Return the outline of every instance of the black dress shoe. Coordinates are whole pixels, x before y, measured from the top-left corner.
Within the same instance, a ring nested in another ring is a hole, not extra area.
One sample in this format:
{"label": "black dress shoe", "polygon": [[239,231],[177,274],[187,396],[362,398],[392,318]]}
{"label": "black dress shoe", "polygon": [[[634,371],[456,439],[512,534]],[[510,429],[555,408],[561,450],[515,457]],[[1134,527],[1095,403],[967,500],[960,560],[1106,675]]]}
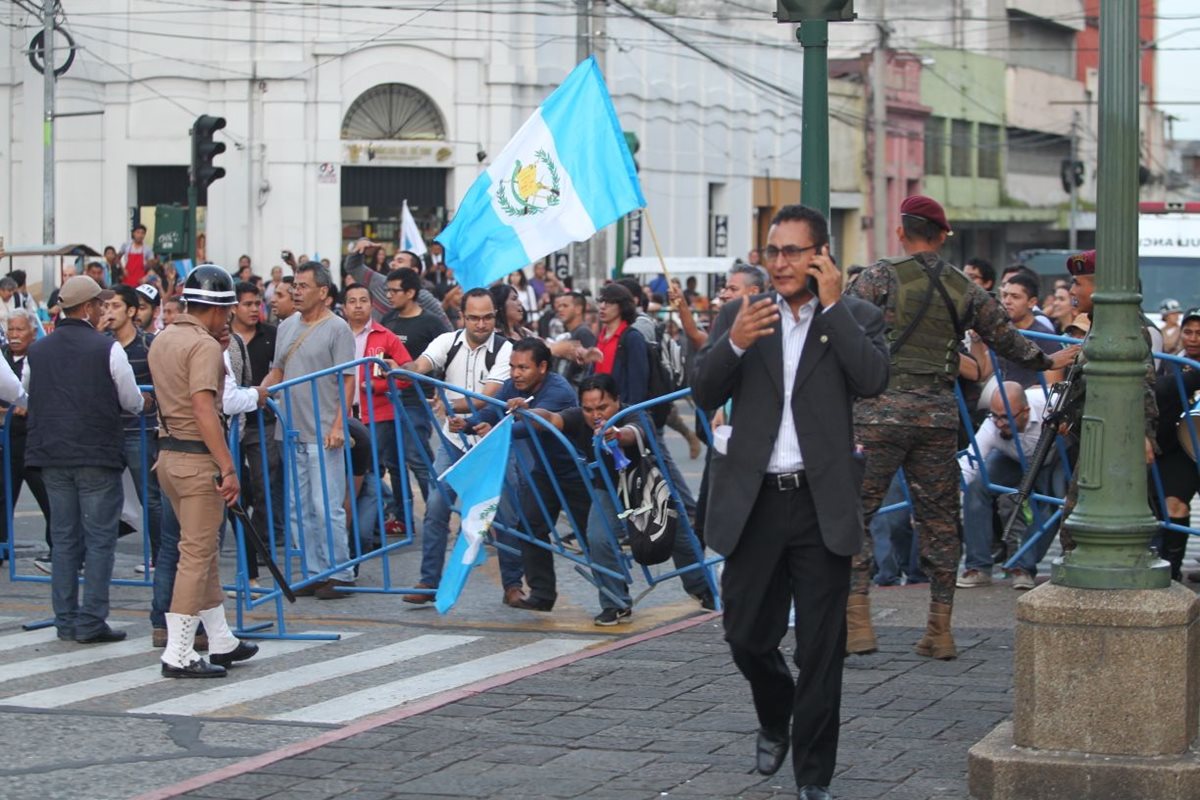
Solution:
{"label": "black dress shoe", "polygon": [[57,630],[57,639],[64,641],[75,641],[75,636],[73,630]]}
{"label": "black dress shoe", "polygon": [[800,788],[798,795],[798,800],[832,800],[832,796],[828,790],[828,787],[824,787],[812,785],[808,785]]}
{"label": "black dress shoe", "polygon": [[120,631],[114,630],[106,625],[101,630],[94,634],[86,636],[76,636],[75,641],[84,644],[117,642],[125,640],[127,635],[125,631]]}
{"label": "black dress shoe", "polygon": [[785,734],[781,735],[770,732],[766,728],[761,728],[758,733],[756,745],[756,770],[763,775],[771,775],[778,771],[788,751],[789,745],[789,737]]}
{"label": "black dress shoe", "polygon": [[235,662],[248,660],[256,654],[259,649],[258,645],[251,642],[243,641],[239,641],[238,645],[234,650],[227,653],[221,654],[209,652],[209,660],[213,665],[223,667],[229,667]]}
{"label": "black dress shoe", "polygon": [[542,612],[551,612],[553,608],[554,603],[550,601],[539,600],[527,598],[522,598],[511,603],[511,607],[526,610]]}
{"label": "black dress shoe", "polygon": [[162,677],[179,678],[213,678],[224,677],[227,673],[225,667],[210,665],[204,658],[199,658],[182,667],[174,667],[163,662],[161,668]]}

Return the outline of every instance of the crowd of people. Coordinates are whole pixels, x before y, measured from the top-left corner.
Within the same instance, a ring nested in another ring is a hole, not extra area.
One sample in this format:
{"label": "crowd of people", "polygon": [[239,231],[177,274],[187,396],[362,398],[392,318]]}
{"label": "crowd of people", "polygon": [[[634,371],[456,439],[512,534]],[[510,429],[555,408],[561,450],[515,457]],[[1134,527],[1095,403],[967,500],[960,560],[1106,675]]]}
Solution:
{"label": "crowd of people", "polygon": [[[616,278],[592,293],[575,289],[540,263],[485,288],[459,287],[436,242],[424,256],[363,239],[351,246],[336,281],[329,263],[287,253],[265,281],[245,255],[233,270],[201,265],[182,277],[148,250],[142,226],[38,306],[18,271],[0,280],[5,337],[0,400],[14,405],[7,452],[15,501],[26,484],[46,518],[47,553],[34,564],[50,575],[58,636],[87,644],[124,638],[105,621],[116,540],[122,529],[123,472],[137,489],[155,576],[151,620],[166,676],[216,677],[257,650],[233,636],[224,621],[216,562],[225,504],[243,503],[257,528],[304,544],[296,595],[337,601],[358,585],[353,558],[404,532],[405,496],[421,496],[420,565],[405,603],[427,604],[438,590],[450,537],[452,493],[435,480],[509,412],[519,410],[504,494],[493,525],[505,606],[552,613],[558,596],[550,542],[563,515],[572,520],[595,568],[600,627],[630,622],[633,602],[621,572],[622,523],[602,478],[641,456],[645,440],[675,429],[706,466],[694,495],[668,448],[661,448],[664,470],[702,547],[679,535],[671,554],[685,590],[705,609],[717,606],[707,573],[695,566],[707,546],[726,558],[722,587],[726,633],[738,665],[754,687],[761,729],[756,767],[773,773],[793,741],[801,786],[828,786],[836,736],[841,656],[876,651],[869,599],[871,586],[929,582],[930,619],[915,652],[938,660],[957,657],[951,626],[955,590],[990,585],[996,569],[1053,511],[1036,502],[1017,515],[1014,540],[999,535],[1014,508],[1005,487],[1017,484],[1045,423],[1048,389],[1083,357],[1078,346],[1055,337],[1084,338],[1090,330],[1096,254],[1074,254],[1053,282],[1021,265],[997,271],[982,258],[956,269],[939,255],[952,228],[938,202],[919,196],[905,199],[896,240],[901,256],[841,272],[829,252],[826,221],[810,208],[789,205],[776,214],[766,247],[735,263],[710,297],[689,280]],[[1160,517],[1186,529],[1200,480],[1194,459],[1197,442],[1175,425],[1200,387],[1200,371],[1161,360],[1146,363],[1146,458],[1159,466],[1165,502],[1154,502]],[[1161,329],[1145,320],[1145,339],[1152,350],[1200,359],[1200,312],[1167,300]],[[1037,492],[1073,500],[1067,478],[1076,450],[1070,435],[1036,476]],[[1030,589],[1055,531],[1049,530],[1006,573],[1014,589]],[[798,690],[776,649],[794,599],[803,686]],[[691,384],[696,420],[669,402],[609,427],[621,410]],[[1166,530],[1156,544],[1180,580],[1187,533]],[[590,473],[575,466],[601,430],[612,445]],[[251,588],[270,554],[246,537]],[[281,421],[267,398],[302,384]],[[406,447],[369,429],[404,424]],[[464,391],[435,394],[421,376],[434,376]],[[394,403],[387,372],[408,371]],[[290,451],[290,503],[284,504],[284,447]],[[225,425],[238,429],[238,448],[225,447]],[[905,512],[875,513],[908,498]],[[38,338],[41,314],[54,332]],[[526,519],[528,537],[512,536]]]}

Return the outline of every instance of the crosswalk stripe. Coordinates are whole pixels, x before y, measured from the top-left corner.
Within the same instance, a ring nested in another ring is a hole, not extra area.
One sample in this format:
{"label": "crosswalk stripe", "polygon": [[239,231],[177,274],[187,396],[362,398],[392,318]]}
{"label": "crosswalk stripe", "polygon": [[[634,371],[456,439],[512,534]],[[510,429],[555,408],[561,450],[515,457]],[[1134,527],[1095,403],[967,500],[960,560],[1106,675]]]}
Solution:
{"label": "crosswalk stripe", "polygon": [[516,669],[532,666],[547,660],[580,651],[600,641],[596,639],[545,639],[536,642],[484,657],[372,687],[271,717],[275,720],[323,723],[340,723],[389,709],[410,701],[462,686],[489,677]]}
{"label": "crosswalk stripe", "polygon": [[[57,631],[55,627],[51,626],[46,628],[30,631],[24,631],[0,636],[0,652],[9,651],[32,645],[44,644],[57,641]],[[131,627],[135,623],[124,621],[109,621],[110,628],[117,629]],[[99,648],[104,645],[95,645]]]}
{"label": "crosswalk stripe", "polygon": [[[19,706],[37,708],[57,708],[148,685],[168,678],[162,678],[160,663],[152,665],[67,684],[53,688],[31,692],[0,699],[0,705]],[[288,640],[271,642],[249,663],[259,663],[274,657],[296,653],[327,642],[323,640]],[[344,639],[355,634],[344,634]],[[244,665],[234,669],[247,669]]]}
{"label": "crosswalk stripe", "polygon": [[477,641],[481,637],[452,635],[423,635],[399,643],[250,679],[228,683],[181,697],[131,709],[128,713],[155,713],[181,715],[196,715],[209,713],[231,706],[325,681],[375,669]]}
{"label": "crosswalk stripe", "polygon": [[81,649],[16,662],[0,666],[0,683],[21,678],[139,654],[148,654],[155,649],[147,639],[140,637],[136,639],[112,644],[96,645]]}

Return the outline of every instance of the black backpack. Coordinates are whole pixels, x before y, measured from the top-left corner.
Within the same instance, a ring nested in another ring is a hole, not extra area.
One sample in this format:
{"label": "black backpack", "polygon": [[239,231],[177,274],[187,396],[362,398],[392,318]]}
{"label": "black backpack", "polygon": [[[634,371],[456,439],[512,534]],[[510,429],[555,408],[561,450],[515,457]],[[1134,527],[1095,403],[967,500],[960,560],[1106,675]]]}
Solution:
{"label": "black backpack", "polygon": [[651,566],[670,560],[674,549],[679,516],[667,482],[649,445],[645,443],[641,430],[636,426],[631,426],[636,435],[639,458],[620,473],[617,488],[619,497],[625,509],[618,517],[625,520],[632,557],[640,564]]}
{"label": "black backpack", "polygon": [[[486,370],[490,372],[494,365],[500,351],[506,342],[512,345],[513,341],[496,332],[495,348],[486,350],[484,358]],[[447,353],[445,362],[447,369],[463,346],[464,332],[460,330],[456,334],[455,338]],[[444,380],[445,368],[441,372],[441,379]]]}
{"label": "black backpack", "polygon": [[[663,360],[662,350],[658,343],[646,340],[648,367],[647,400],[657,398],[677,390],[679,386],[675,384]],[[663,403],[652,407],[647,412],[657,429],[665,425],[673,404]],[[630,327],[623,333],[618,343],[618,353],[625,348],[624,338],[634,328]]]}

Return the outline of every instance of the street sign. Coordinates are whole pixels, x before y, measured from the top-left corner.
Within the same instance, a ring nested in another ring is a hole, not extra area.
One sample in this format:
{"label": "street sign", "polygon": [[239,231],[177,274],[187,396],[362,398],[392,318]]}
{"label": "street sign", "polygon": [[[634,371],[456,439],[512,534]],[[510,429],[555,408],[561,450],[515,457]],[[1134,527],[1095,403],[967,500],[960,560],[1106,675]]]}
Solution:
{"label": "street sign", "polygon": [[643,255],[643,219],[641,211],[634,211],[629,214],[627,218],[627,251],[626,255],[630,258],[639,257]]}
{"label": "street sign", "polygon": [[571,274],[571,256],[569,248],[551,254],[551,267],[555,275],[561,280],[566,280]]}
{"label": "street sign", "polygon": [[728,255],[728,215],[719,215],[715,214],[710,216],[709,249],[709,255],[716,257]]}

